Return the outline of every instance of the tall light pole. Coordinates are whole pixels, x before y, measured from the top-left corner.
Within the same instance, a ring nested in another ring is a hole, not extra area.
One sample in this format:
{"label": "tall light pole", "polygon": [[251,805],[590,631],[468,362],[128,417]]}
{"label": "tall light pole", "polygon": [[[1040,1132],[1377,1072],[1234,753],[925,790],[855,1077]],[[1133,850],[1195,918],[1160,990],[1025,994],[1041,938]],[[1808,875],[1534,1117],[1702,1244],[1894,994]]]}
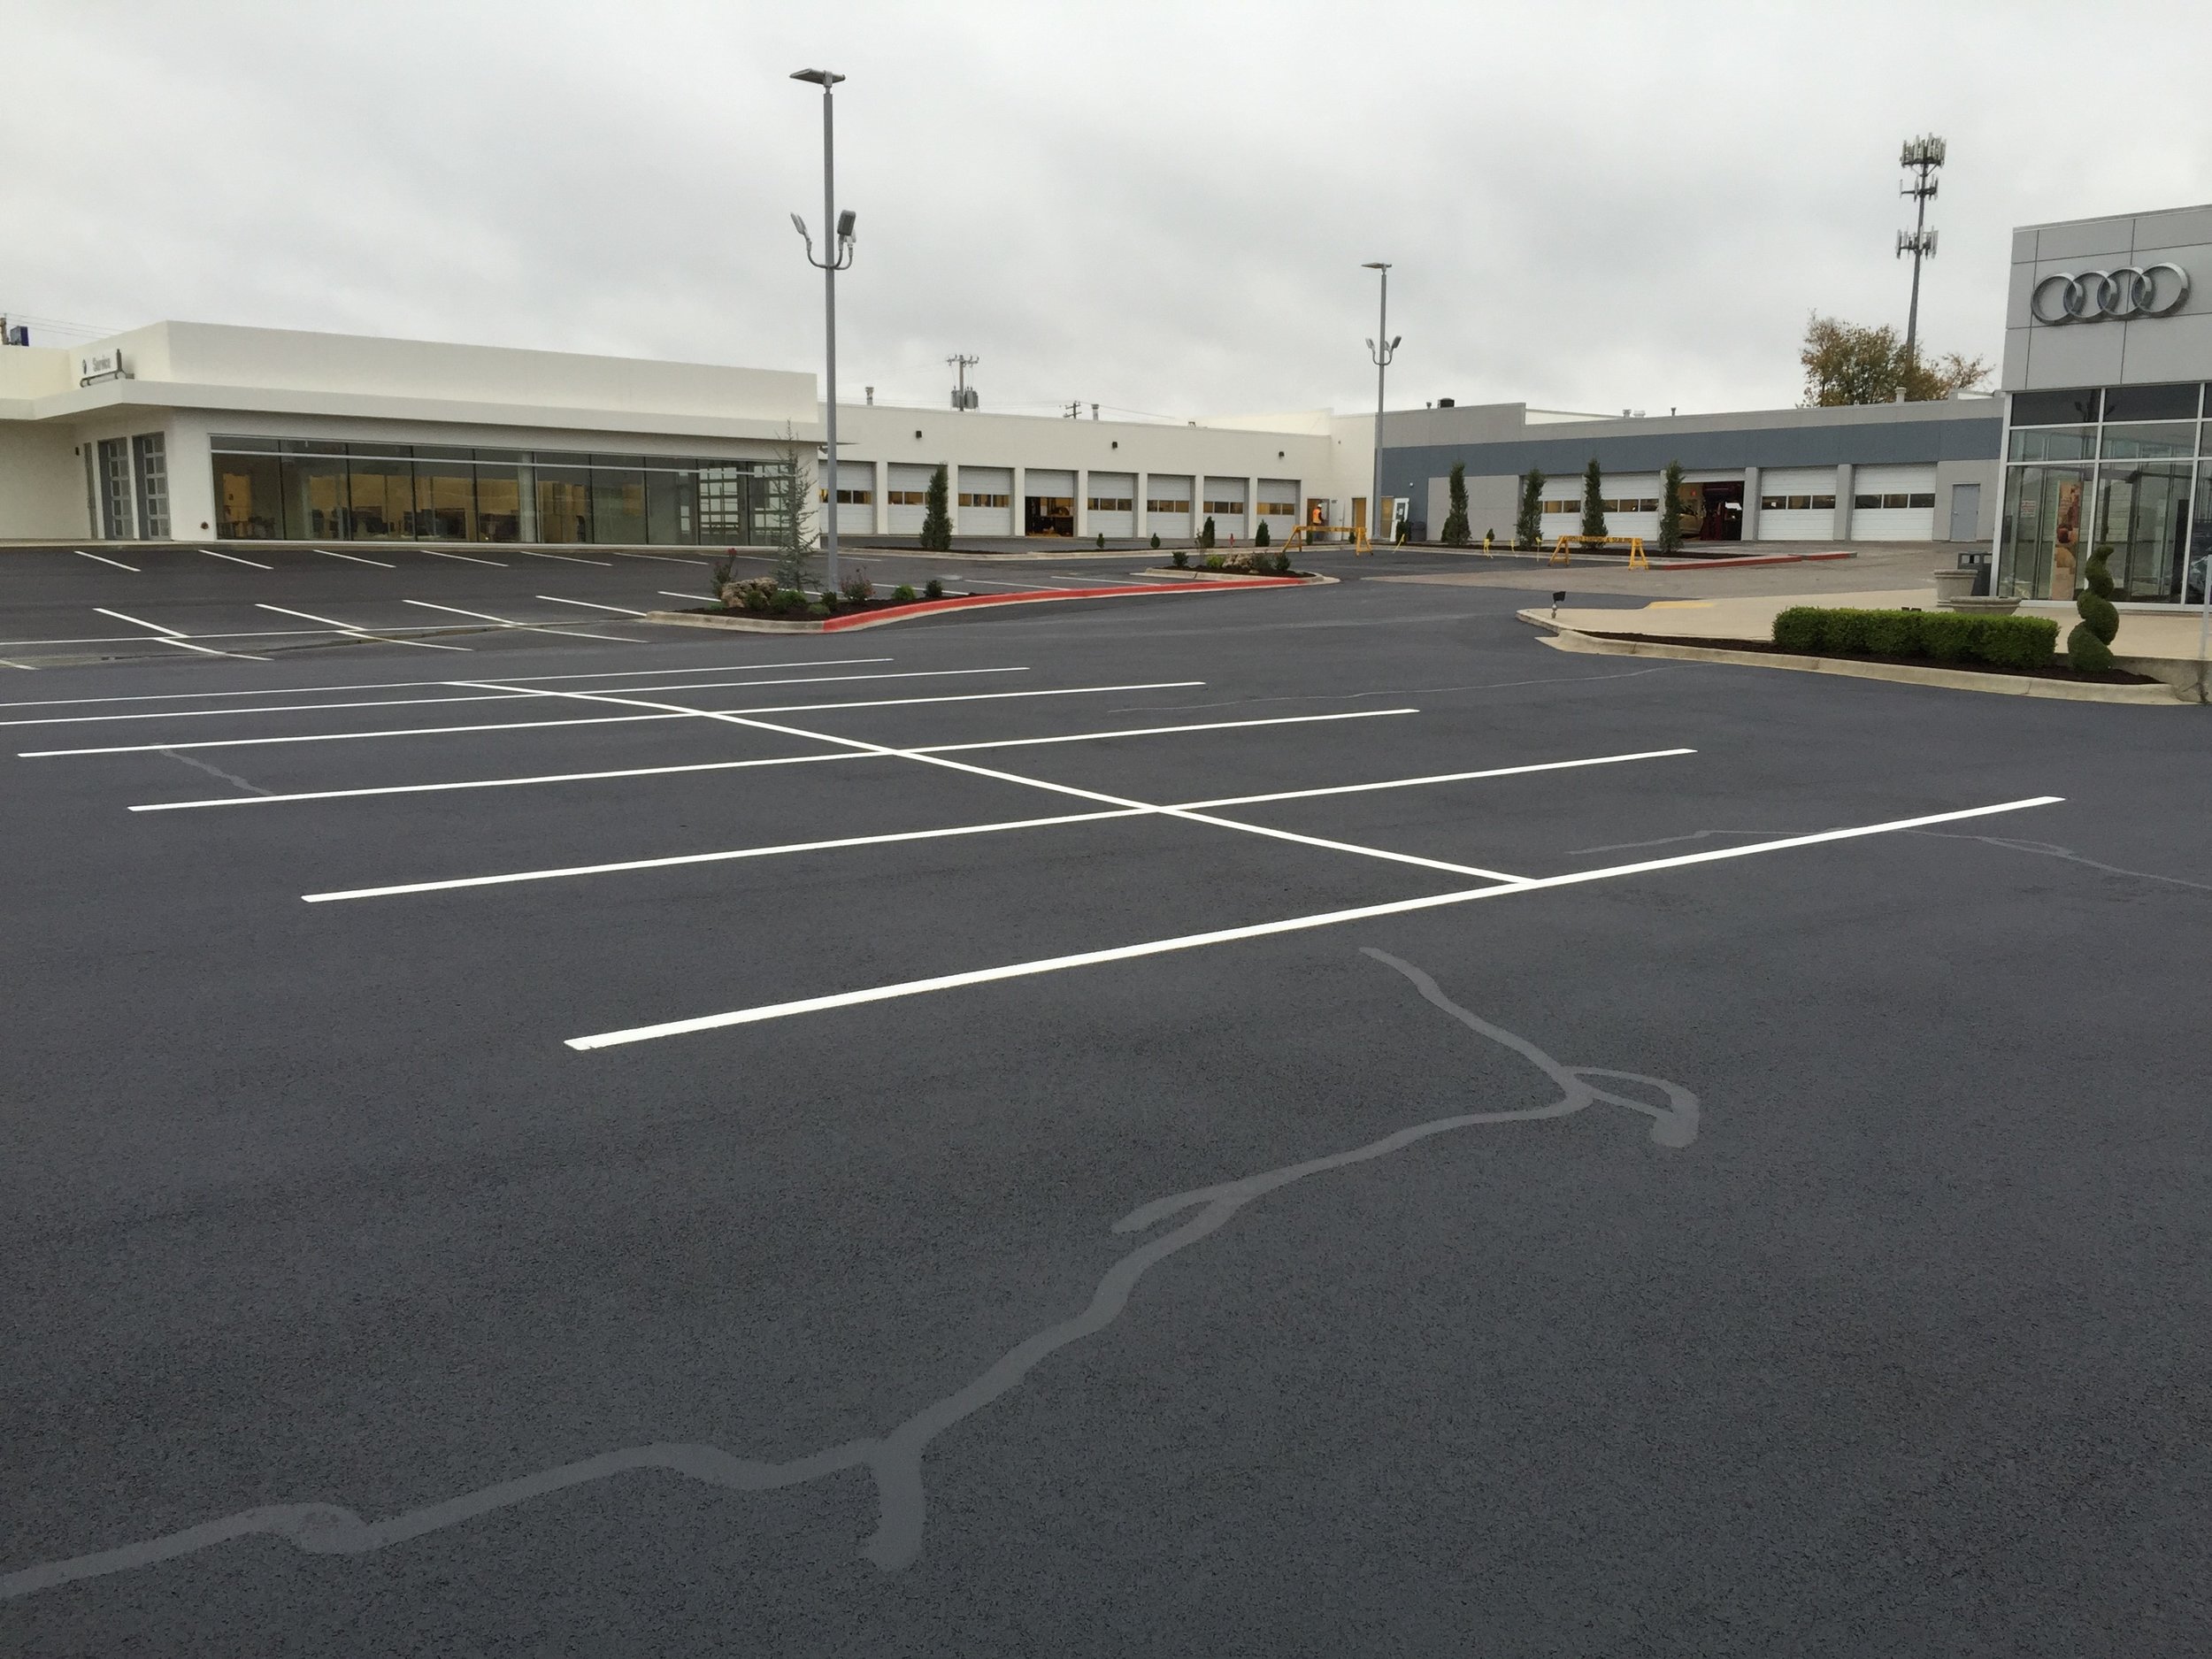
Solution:
{"label": "tall light pole", "polygon": [[1906,361],[1909,372],[1916,363],[1916,325],[1922,262],[1937,252],[1937,232],[1925,227],[1926,204],[1939,191],[1933,173],[1944,165],[1947,146],[1942,137],[1929,135],[1905,142],[1901,152],[1901,165],[1914,175],[1901,186],[1901,194],[1916,199],[1916,227],[1912,231],[1897,233],[1896,254],[1900,258],[1909,253],[1914,262],[1906,347]]}
{"label": "tall light pole", "polygon": [[1382,521],[1383,429],[1386,370],[1401,341],[1387,334],[1387,273],[1391,265],[1385,262],[1367,262],[1362,268],[1376,270],[1379,274],[1380,296],[1378,335],[1365,342],[1378,368],[1378,401],[1375,424],[1373,480],[1370,515],[1377,541],[1386,538],[1389,528]]}
{"label": "tall light pole", "polygon": [[[833,242],[826,248],[826,258],[816,259],[810,236],[801,215],[792,214],[793,221],[806,244],[808,262],[824,272],[826,318],[826,505],[823,535],[828,585],[834,590],[838,580],[838,472],[835,273],[852,264],[855,216],[849,210],[839,216],[834,203],[833,154],[833,86],[847,77],[824,69],[806,69],[793,73],[790,78],[819,85],[822,88],[824,197],[824,223],[827,237],[833,225]],[[799,503],[789,504],[795,515]]]}

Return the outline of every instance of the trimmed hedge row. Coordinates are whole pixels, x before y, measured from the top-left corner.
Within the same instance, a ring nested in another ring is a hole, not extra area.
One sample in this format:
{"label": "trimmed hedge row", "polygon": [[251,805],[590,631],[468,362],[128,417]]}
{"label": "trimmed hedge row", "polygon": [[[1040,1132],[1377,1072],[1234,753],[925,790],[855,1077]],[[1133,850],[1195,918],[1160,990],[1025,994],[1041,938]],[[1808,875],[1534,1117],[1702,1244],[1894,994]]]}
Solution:
{"label": "trimmed hedge row", "polygon": [[1870,610],[1801,606],[1785,609],[1774,618],[1772,637],[1777,648],[1798,654],[1925,658],[1935,663],[1983,663],[2002,667],[2033,670],[2052,667],[2057,642],[2057,623],[2048,618],[1895,610]]}

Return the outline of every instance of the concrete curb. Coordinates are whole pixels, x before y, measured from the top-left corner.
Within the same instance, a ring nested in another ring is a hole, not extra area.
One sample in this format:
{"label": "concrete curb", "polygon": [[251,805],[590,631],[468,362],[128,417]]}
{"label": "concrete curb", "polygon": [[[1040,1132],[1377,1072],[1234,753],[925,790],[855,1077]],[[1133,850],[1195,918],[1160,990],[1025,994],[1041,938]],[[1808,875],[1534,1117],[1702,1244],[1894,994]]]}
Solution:
{"label": "concrete curb", "polygon": [[[1164,581],[1191,581],[1213,583],[1247,581],[1256,579],[1248,572],[1145,568],[1132,573]],[[1271,576],[1265,579],[1271,581],[1298,585],[1333,585],[1340,579],[1313,572],[1306,572],[1287,576]]]}
{"label": "concrete curb", "polygon": [[751,633],[814,634],[863,630],[951,613],[1039,603],[1226,591],[1240,589],[1278,589],[1314,584],[1333,579],[1235,577],[1195,587],[1164,585],[1025,592],[998,595],[976,595],[918,603],[883,613],[795,621],[745,616],[712,616],[687,612],[657,611],[644,614],[638,621]]}
{"label": "concrete curb", "polygon": [[2170,685],[2117,686],[1976,672],[1970,670],[1919,667],[1831,657],[1746,651],[1621,639],[1570,629],[1553,623],[1539,611],[1517,612],[1523,620],[1554,632],[1541,642],[1557,649],[1580,654],[1629,656],[1772,668],[1981,692],[2070,701],[2164,706],[2200,700]]}

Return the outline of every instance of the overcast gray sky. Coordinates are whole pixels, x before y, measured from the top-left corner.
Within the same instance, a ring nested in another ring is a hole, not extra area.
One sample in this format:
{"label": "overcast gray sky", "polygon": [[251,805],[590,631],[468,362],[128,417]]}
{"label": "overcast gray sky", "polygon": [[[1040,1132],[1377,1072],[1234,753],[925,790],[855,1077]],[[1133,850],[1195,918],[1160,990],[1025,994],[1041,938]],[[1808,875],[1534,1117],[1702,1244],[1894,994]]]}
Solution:
{"label": "overcast gray sky", "polygon": [[1902,326],[1909,272],[1893,256],[1900,141],[1931,129],[1950,141],[1922,311],[1926,343],[1997,357],[2010,226],[2212,199],[2212,19],[2182,3],[1670,4],[628,4],[12,0],[0,32],[0,310],[115,327],[169,317],[800,368],[819,365],[820,296],[787,214],[820,220],[818,94],[786,75],[820,64],[849,75],[838,100],[840,203],[859,212],[858,263],[841,284],[841,373],[889,402],[942,402],[953,351],[974,353],[986,409],[1044,411],[1072,398],[1165,416],[1370,403],[1374,257],[1393,260],[1394,407],[1447,396],[1599,411],[1754,408],[1798,401],[1797,343],[1809,310]]}

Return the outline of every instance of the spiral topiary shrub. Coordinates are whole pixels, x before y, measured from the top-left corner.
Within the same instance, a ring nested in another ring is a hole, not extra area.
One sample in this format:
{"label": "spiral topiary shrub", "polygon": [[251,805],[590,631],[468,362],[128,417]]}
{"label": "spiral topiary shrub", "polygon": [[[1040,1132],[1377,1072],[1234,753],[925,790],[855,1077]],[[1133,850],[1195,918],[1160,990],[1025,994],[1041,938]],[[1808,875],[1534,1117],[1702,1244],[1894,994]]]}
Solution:
{"label": "spiral topiary shrub", "polygon": [[2111,601],[2114,587],[2108,563],[2112,548],[2103,545],[2095,549],[2085,570],[2085,589],[2078,599],[2077,609],[2083,620],[2070,631],[2067,641],[2068,661],[2076,671],[2092,672],[2111,670],[2115,662],[2109,646],[2119,628],[2118,614]]}

